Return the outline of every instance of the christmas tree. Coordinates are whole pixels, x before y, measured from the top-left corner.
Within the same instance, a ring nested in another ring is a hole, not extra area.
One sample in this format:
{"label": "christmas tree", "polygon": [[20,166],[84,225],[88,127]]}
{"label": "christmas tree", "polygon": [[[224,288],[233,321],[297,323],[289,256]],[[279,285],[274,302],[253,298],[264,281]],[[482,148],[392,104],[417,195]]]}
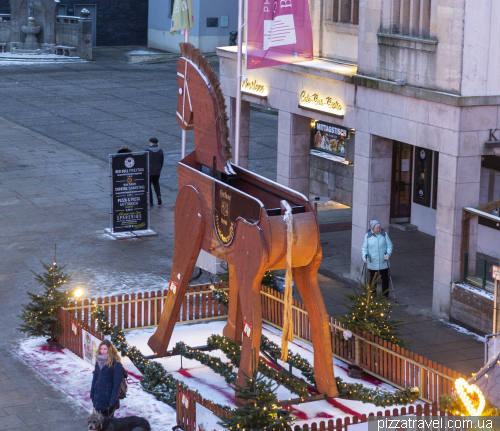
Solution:
{"label": "christmas tree", "polygon": [[23,306],[23,310],[20,317],[23,322],[18,329],[30,337],[35,337],[40,336],[49,337],[49,341],[57,341],[57,337],[64,331],[57,317],[58,311],[60,307],[65,307],[69,305],[69,297],[67,293],[57,290],[69,281],[71,276],[67,274],[63,271],[66,266],[58,267],[56,260],[56,256],[54,256],[54,263],[50,266],[41,262],[45,270],[44,274],[38,274],[32,271],[38,284],[44,287],[44,292],[39,295],[28,292],[31,302]]}
{"label": "christmas tree", "polygon": [[235,389],[236,395],[236,399],[240,401],[241,406],[235,410],[231,412],[231,418],[222,420],[219,424],[229,430],[249,430],[276,431],[286,429],[293,420],[289,411],[277,407],[277,398],[274,392],[278,386],[267,380],[262,376],[256,373],[251,377],[245,376],[246,387],[236,385]]}
{"label": "christmas tree", "polygon": [[397,330],[402,324],[402,322],[391,319],[391,305],[385,297],[380,292],[376,292],[377,277],[374,277],[370,285],[361,282],[358,291],[354,290],[354,295],[344,294],[348,301],[345,305],[349,307],[349,311],[346,315],[337,317],[338,322],[345,324],[350,329],[359,329],[365,332],[379,337],[401,347],[407,347],[407,344],[399,336]]}

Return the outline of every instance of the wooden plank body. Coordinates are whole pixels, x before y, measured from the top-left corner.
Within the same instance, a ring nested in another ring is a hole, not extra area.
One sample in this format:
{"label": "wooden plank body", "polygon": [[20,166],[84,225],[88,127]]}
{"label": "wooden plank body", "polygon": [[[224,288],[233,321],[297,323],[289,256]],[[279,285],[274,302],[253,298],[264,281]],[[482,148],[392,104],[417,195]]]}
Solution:
{"label": "wooden plank body", "polygon": [[[178,163],[178,196],[175,208],[175,234],[173,263],[168,293],[156,332],[147,343],[159,358],[166,353],[174,327],[182,306],[182,315],[186,315],[188,285],[200,248],[226,262],[231,269],[230,298],[228,321],[224,334],[243,346],[237,382],[241,385],[245,384],[245,375],[252,375],[258,364],[262,326],[261,289],[262,278],[267,270],[285,268],[287,251],[287,228],[282,216],[281,201],[287,201],[293,212],[292,268],[302,297],[309,312],[310,329],[315,352],[315,374],[318,390],[331,397],[338,396],[333,370],[331,339],[329,320],[317,280],[317,273],[322,256],[316,215],[307,198],[299,193],[239,167],[227,164],[230,158],[227,119],[223,95],[217,77],[204,57],[190,44],[181,44],[182,55],[177,64],[178,104],[176,113],[179,125],[185,130],[194,129],[195,150]],[[199,299],[191,296],[189,300],[189,319],[200,312]],[[224,182],[202,172],[210,169],[214,175],[224,176]],[[140,309],[138,315],[139,320],[149,315]],[[282,313],[275,313],[281,323]]]}

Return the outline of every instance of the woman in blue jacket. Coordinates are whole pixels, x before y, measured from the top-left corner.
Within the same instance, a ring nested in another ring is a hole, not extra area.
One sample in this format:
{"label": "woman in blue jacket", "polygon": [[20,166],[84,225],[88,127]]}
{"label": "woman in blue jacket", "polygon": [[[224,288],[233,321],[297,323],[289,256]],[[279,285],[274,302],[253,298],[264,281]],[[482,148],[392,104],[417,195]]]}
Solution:
{"label": "woman in blue jacket", "polygon": [[[365,236],[362,248],[362,253],[363,261],[367,266],[369,274],[368,283],[370,284],[373,279],[376,275],[380,275],[382,280],[382,292],[385,297],[389,297],[389,276],[388,272],[389,264],[388,262],[393,250],[393,245],[387,233],[381,228],[380,223],[376,220],[372,220],[370,223],[370,229]],[[374,294],[376,291],[376,287],[375,285]]]}
{"label": "woman in blue jacket", "polygon": [[100,353],[97,357],[92,383],[90,395],[95,409],[100,413],[107,417],[112,417],[116,409],[119,408],[119,391],[123,373],[123,366],[120,361],[121,359],[117,349],[111,344],[109,340],[103,340],[99,346]]}

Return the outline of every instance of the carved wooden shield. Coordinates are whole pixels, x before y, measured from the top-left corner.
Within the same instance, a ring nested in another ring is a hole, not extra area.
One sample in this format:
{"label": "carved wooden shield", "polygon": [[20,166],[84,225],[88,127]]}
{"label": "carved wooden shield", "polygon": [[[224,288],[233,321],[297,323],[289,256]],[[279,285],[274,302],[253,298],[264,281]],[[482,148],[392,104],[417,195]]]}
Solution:
{"label": "carved wooden shield", "polygon": [[243,219],[246,223],[254,225],[259,223],[261,207],[258,201],[247,195],[231,187],[219,182],[215,182],[214,186],[213,207],[213,218],[215,233],[220,243],[225,246],[229,246],[234,238],[236,222],[239,218]]}

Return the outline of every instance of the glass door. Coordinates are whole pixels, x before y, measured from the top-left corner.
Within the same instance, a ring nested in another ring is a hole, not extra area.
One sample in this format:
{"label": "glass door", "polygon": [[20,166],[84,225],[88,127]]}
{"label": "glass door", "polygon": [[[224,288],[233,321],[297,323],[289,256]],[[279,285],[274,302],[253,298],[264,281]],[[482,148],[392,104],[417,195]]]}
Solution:
{"label": "glass door", "polygon": [[409,219],[407,220],[395,220],[398,221],[409,221],[411,214],[412,169],[413,163],[413,148],[411,145],[396,141],[393,141],[393,160],[392,173],[391,196],[391,219]]}

